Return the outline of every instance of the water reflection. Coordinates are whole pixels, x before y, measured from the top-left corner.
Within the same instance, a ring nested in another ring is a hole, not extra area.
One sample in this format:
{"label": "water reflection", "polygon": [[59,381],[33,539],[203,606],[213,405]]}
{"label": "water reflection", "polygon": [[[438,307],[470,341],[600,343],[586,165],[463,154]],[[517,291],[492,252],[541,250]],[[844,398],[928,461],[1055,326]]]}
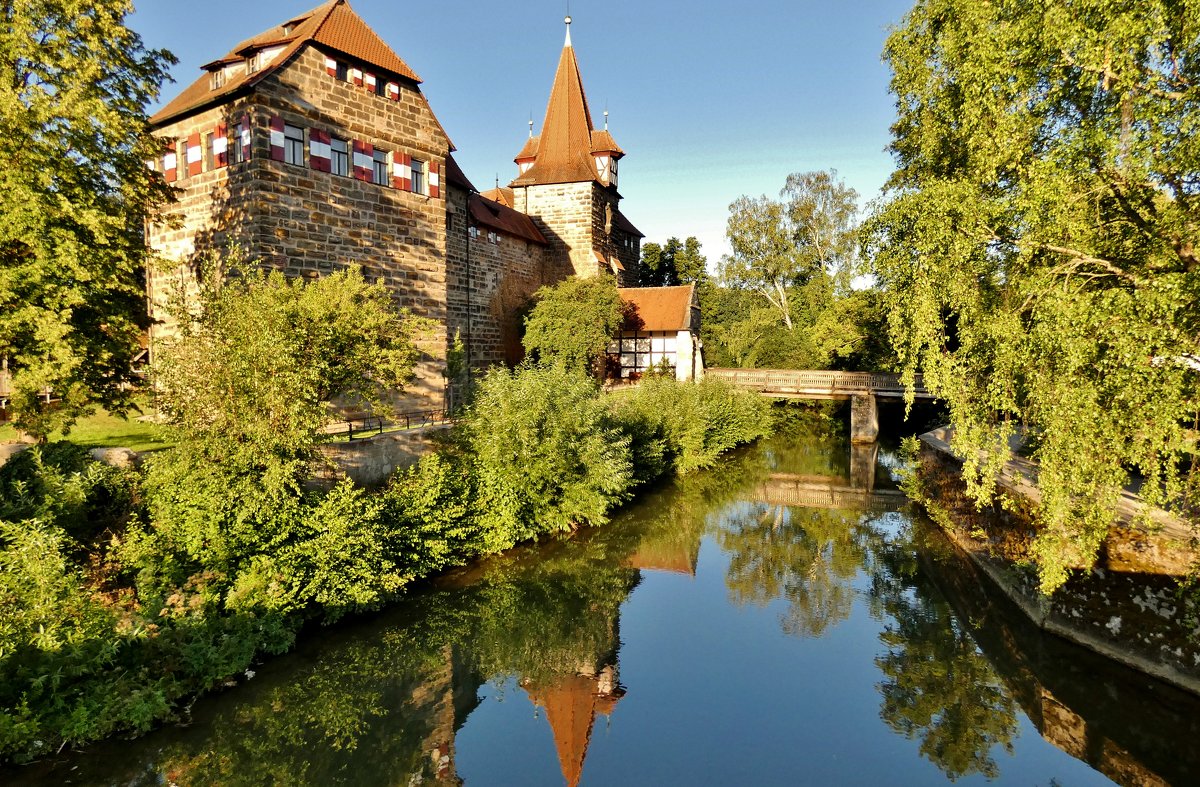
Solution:
{"label": "water reflection", "polygon": [[[526,725],[535,746],[513,746],[523,783],[603,781],[638,746],[616,735],[597,745],[596,729],[638,729],[651,739],[644,748],[657,754],[665,748],[671,731],[637,727],[658,688],[643,664],[622,682],[622,605],[653,604],[657,592],[700,592],[710,583],[745,616],[770,606],[767,624],[778,640],[820,647],[845,632],[861,630],[868,715],[847,722],[868,740],[911,741],[911,761],[888,762],[895,781],[928,781],[917,757],[949,779],[1003,777],[1030,742],[1018,740],[1022,725],[1122,784],[1196,783],[1200,718],[1196,699],[1147,687],[1147,681],[1045,636],[1021,617],[1008,615],[936,529],[907,513],[888,467],[895,463],[872,446],[854,453],[835,431],[810,423],[674,485],[652,492],[609,526],[490,560],[430,583],[378,620],[311,632],[302,651],[267,664],[236,690],[198,702],[190,725],[19,771],[15,782],[104,784],[459,784],[480,736],[509,743],[515,722]],[[729,682],[731,697],[743,697],[738,650],[687,651],[702,673],[719,677],[706,693],[684,688],[665,695],[677,717],[706,717],[703,728],[746,715],[741,707],[707,703]],[[782,768],[759,779],[786,783],[821,759],[823,743],[798,741],[775,753]],[[498,721],[481,707],[511,691],[510,715]],[[744,760],[745,750],[691,751],[689,757]],[[777,684],[823,679],[781,665]],[[698,630],[727,612],[706,606]],[[786,720],[764,717],[763,737]],[[636,644],[647,632],[626,626],[625,636]],[[504,781],[499,773],[482,772],[484,782]]]}

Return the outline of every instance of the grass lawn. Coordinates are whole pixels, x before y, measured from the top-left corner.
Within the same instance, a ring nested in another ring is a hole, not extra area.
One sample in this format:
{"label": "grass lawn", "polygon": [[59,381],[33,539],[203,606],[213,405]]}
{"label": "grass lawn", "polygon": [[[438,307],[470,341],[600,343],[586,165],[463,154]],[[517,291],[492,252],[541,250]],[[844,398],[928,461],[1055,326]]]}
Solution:
{"label": "grass lawn", "polygon": [[[59,433],[51,434],[51,441],[66,439],[85,448],[100,448],[125,447],[138,452],[158,450],[174,444],[167,431],[156,424],[135,420],[136,413],[126,420],[99,409],[95,415],[78,421],[65,438]],[[17,441],[17,435],[11,424],[0,424],[0,443]]]}

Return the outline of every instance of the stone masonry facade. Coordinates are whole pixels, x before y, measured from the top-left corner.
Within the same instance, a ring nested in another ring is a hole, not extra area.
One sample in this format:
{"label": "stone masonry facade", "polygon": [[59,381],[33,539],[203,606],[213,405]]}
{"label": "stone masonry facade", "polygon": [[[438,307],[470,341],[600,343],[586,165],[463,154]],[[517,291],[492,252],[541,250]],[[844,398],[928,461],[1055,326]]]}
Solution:
{"label": "stone masonry facade", "polygon": [[419,79],[350,9],[345,0],[331,0],[311,12],[240,44],[229,55],[205,66],[207,73],[151,119],[156,133],[163,141],[163,156],[151,163],[176,189],[177,203],[146,227],[147,242],[160,261],[148,275],[148,298],[152,319],[151,348],[174,331],[166,306],[173,297],[195,293],[200,263],[210,252],[223,257],[235,245],[244,259],[306,279],[354,266],[387,287],[397,305],[438,325],[436,332],[422,340],[416,380],[394,403],[404,410],[430,409],[444,405],[446,351],[457,335],[467,342],[473,367],[520,361],[521,320],[538,288],[570,276],[613,272],[623,284],[636,278],[640,234],[619,214],[616,188],[594,180],[515,188],[518,199],[502,204],[479,194],[452,161],[453,145],[421,92]]}

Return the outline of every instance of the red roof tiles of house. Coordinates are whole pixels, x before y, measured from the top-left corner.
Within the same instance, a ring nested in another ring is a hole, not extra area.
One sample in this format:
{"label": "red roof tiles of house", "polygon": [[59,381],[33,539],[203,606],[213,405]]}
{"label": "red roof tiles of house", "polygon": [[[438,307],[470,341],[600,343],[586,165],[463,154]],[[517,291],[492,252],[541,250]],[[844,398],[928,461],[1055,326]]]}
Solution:
{"label": "red roof tiles of house", "polygon": [[[578,65],[571,42],[568,26],[567,38],[560,58],[540,135],[526,142],[518,158],[528,157],[532,142],[536,147],[536,159],[531,167],[512,182],[513,186],[594,181],[599,179],[592,155],[594,130]],[[606,140],[601,137],[601,144],[613,144],[613,150],[620,150],[608,135]]]}
{"label": "red roof tiles of house", "polygon": [[498,187],[480,193],[485,198],[497,202],[507,207],[511,208],[515,208],[515,197],[513,189],[505,187]]}
{"label": "red roof tiles of house", "polygon": [[346,0],[330,0],[310,11],[238,44],[225,56],[208,64],[203,68],[210,69],[236,62],[264,49],[282,45],[283,50],[258,70],[230,76],[222,86],[213,89],[210,74],[206,73],[150,118],[152,125],[161,125],[184,114],[218,103],[239,91],[260,81],[286,64],[307,45],[315,43],[324,51],[344,55],[416,85],[422,81],[416,74],[350,7]]}
{"label": "red roof tiles of house", "polygon": [[486,227],[508,235],[540,245],[548,245],[546,239],[528,216],[502,204],[477,194],[470,194],[469,199],[469,207],[472,220],[476,225]]}
{"label": "red roof tiles of house", "polygon": [[647,332],[663,332],[687,330],[693,327],[694,284],[669,287],[620,288],[617,291],[624,302],[634,307],[636,323],[625,325],[625,330],[635,330]]}

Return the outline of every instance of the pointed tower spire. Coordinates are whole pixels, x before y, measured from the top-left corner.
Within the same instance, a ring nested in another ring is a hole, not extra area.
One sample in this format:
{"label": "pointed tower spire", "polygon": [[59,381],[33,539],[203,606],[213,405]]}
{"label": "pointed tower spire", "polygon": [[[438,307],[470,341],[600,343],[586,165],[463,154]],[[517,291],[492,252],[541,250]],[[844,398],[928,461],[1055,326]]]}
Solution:
{"label": "pointed tower spire", "polygon": [[522,185],[583,182],[599,179],[592,158],[592,134],[594,129],[578,65],[570,38],[570,16],[564,19],[567,25],[567,37],[560,57],[545,116],[538,139],[536,158],[528,168],[523,169],[513,185]]}

